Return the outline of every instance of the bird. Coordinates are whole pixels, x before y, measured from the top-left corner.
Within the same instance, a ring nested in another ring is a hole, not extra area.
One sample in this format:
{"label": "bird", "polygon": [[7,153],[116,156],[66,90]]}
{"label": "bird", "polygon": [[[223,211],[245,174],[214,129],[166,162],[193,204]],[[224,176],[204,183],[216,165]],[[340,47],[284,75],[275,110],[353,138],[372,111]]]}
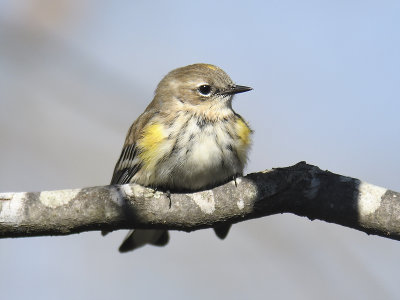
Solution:
{"label": "bird", "polygon": [[[172,70],[160,81],[155,91],[154,97],[143,113],[134,122],[129,129],[119,158],[114,169],[111,184],[119,185],[129,183],[134,183],[155,189],[169,192],[193,192],[211,188],[242,176],[252,142],[252,130],[247,123],[232,107],[233,95],[253,90],[249,87],[235,84],[225,71],[215,65],[203,63],[197,63]],[[168,231],[156,229],[140,229],[130,231],[119,248],[119,252],[127,252],[149,244],[157,246],[165,246],[169,240]],[[222,225],[213,229],[219,238],[224,239],[228,233],[231,225]]]}

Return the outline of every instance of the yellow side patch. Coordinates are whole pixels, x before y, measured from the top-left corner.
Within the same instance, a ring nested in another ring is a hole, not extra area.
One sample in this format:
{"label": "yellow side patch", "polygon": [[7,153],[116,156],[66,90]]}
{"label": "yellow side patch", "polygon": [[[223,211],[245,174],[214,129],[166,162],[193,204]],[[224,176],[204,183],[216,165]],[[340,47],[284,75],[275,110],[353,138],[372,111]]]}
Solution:
{"label": "yellow side patch", "polygon": [[241,141],[244,145],[249,145],[251,141],[250,137],[251,131],[249,127],[247,125],[243,120],[239,118],[236,123],[237,131],[237,133]]}
{"label": "yellow side patch", "polygon": [[166,138],[166,136],[163,130],[163,125],[155,123],[157,124],[152,124],[145,127],[142,134],[140,139],[138,141],[138,145],[141,150],[139,157],[143,160],[146,167],[149,167],[156,164],[162,155],[161,146],[162,141]]}

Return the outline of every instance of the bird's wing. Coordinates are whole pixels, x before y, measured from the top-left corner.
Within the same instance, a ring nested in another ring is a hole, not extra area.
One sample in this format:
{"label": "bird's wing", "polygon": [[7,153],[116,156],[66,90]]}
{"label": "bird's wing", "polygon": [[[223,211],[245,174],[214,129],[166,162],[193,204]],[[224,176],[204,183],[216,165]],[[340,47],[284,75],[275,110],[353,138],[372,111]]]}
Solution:
{"label": "bird's wing", "polygon": [[140,163],[138,159],[137,160],[137,155],[138,151],[135,143],[131,144],[126,144],[123,148],[119,159],[116,164],[111,182],[111,184],[124,184],[129,183],[132,178],[137,172],[141,168]]}
{"label": "bird's wing", "polygon": [[120,156],[115,166],[113,176],[110,184],[124,184],[129,183],[134,175],[140,170],[141,166],[141,161],[138,157],[139,151],[136,142],[140,137],[142,133],[142,130],[151,119],[157,112],[151,109],[146,109],[146,111],[141,115],[138,118],[131,126],[127,134],[125,142]]}

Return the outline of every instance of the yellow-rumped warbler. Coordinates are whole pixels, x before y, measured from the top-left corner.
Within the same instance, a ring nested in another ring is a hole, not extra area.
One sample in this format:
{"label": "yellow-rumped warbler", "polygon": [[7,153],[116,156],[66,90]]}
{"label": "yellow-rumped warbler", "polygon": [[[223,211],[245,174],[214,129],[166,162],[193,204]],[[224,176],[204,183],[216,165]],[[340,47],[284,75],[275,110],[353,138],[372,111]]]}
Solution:
{"label": "yellow-rumped warbler", "polygon": [[[222,69],[210,64],[194,64],[173,70],[164,77],[158,85],[153,99],[144,112],[130,127],[119,159],[115,167],[111,184],[135,183],[150,187],[173,192],[178,191],[195,191],[211,187],[228,181],[242,175],[251,141],[251,130],[243,118],[232,109],[232,95],[252,90],[250,87],[236,85]],[[147,244],[162,246],[168,243],[169,236],[166,230],[133,230],[128,235],[120,247],[120,252],[130,251]],[[223,239],[227,234],[230,226],[222,226],[214,229],[218,236]]]}

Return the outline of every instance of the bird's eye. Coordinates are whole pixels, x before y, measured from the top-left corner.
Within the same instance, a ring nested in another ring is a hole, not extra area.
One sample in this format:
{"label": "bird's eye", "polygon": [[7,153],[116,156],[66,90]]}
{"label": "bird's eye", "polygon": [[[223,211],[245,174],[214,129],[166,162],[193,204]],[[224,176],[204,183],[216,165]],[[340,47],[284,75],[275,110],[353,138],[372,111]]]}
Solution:
{"label": "bird's eye", "polygon": [[211,86],[209,85],[202,85],[200,86],[199,86],[198,90],[200,93],[201,94],[205,96],[206,96],[210,95],[211,91]]}

